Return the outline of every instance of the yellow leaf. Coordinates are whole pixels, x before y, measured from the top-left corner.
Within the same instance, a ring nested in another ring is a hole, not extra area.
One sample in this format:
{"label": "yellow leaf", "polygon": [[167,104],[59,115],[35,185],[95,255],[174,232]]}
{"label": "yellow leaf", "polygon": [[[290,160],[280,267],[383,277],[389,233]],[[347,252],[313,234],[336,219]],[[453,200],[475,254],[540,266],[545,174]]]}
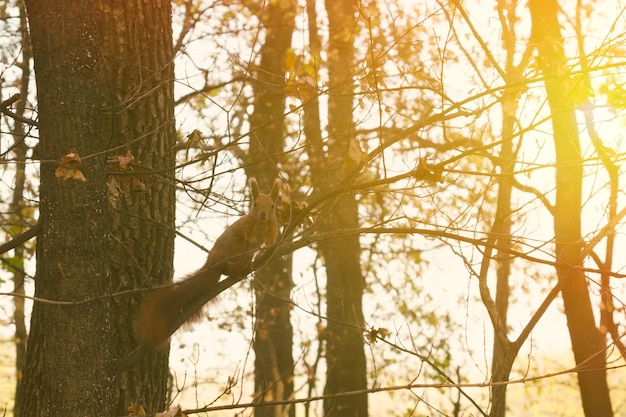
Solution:
{"label": "yellow leaf", "polygon": [[290,48],[286,53],[285,56],[285,67],[290,73],[296,63],[297,57],[293,49]]}

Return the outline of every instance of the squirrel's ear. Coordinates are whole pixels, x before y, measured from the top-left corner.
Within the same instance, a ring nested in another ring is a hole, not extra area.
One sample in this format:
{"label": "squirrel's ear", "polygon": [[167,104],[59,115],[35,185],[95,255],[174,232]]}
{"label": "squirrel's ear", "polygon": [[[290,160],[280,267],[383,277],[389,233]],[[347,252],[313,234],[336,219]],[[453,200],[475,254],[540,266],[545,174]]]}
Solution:
{"label": "squirrel's ear", "polygon": [[272,190],[270,196],[271,194],[272,199],[276,199],[278,196],[281,190],[282,186],[282,182],[280,178],[276,178],[273,184]]}
{"label": "squirrel's ear", "polygon": [[249,183],[253,199],[257,200],[256,199],[260,193],[260,191],[259,186],[255,178],[250,178],[249,181]]}

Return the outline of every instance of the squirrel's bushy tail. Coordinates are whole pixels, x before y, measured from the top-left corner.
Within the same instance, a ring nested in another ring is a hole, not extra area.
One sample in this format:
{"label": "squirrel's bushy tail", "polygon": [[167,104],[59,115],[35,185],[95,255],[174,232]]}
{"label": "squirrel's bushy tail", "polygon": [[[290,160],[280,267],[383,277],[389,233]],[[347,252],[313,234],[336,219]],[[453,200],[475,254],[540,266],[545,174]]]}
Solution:
{"label": "squirrel's bushy tail", "polygon": [[192,276],[178,284],[169,287],[159,288],[147,293],[142,302],[134,322],[135,337],[140,345],[152,348],[157,348],[164,342],[183,324],[193,318],[210,299],[210,294],[207,290],[217,283],[221,274],[213,269],[203,269],[196,272]]}

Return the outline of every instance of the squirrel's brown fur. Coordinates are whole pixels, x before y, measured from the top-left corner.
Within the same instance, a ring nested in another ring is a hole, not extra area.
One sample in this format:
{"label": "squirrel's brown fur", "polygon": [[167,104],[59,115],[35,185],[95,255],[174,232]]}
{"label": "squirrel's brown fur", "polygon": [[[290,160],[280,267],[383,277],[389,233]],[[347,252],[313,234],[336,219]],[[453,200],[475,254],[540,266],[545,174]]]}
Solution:
{"label": "squirrel's brown fur", "polygon": [[144,298],[134,322],[135,337],[140,344],[147,347],[156,348],[166,340],[184,323],[194,317],[209,300],[206,295],[207,291],[217,283],[222,275],[233,276],[240,276],[249,272],[255,252],[264,244],[268,247],[275,242],[277,231],[277,223],[274,206],[281,187],[281,180],[276,178],[270,195],[261,193],[258,184],[254,178],[249,181],[253,201],[251,211],[224,230],[215,242],[203,267],[176,285],[157,289],[148,293]]}

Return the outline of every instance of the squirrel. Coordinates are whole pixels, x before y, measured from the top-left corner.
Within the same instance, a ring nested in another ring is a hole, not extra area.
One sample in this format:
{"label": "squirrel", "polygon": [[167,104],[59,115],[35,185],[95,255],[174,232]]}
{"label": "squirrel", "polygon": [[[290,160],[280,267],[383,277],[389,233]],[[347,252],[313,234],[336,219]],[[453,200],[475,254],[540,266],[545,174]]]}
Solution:
{"label": "squirrel", "polygon": [[270,195],[261,193],[257,181],[252,177],[249,181],[252,197],[252,206],[250,211],[224,230],[215,242],[203,267],[175,285],[156,289],[148,293],[143,299],[134,322],[135,337],[139,345],[150,348],[157,348],[164,342],[184,323],[199,318],[201,308],[210,300],[210,294],[207,298],[207,290],[216,285],[222,275],[231,276],[242,276],[248,273],[255,254],[263,244],[270,246],[275,243],[278,228],[275,210],[275,203],[283,185],[280,179],[275,179]]}

